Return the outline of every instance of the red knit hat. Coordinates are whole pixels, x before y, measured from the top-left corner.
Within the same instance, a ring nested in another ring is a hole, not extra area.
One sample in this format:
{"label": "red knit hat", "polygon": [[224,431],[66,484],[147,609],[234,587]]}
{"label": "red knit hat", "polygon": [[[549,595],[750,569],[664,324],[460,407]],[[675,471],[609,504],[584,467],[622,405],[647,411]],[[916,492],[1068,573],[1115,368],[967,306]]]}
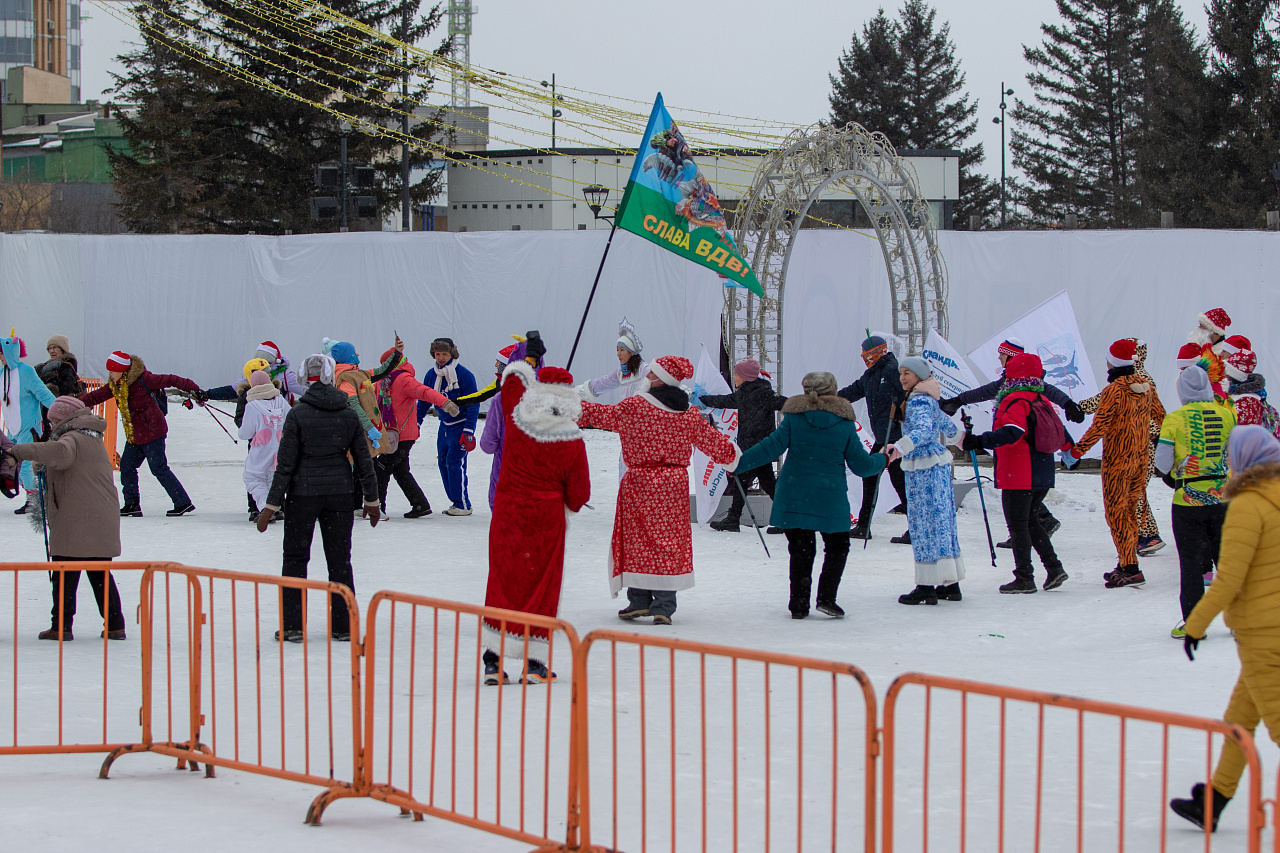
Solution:
{"label": "red knit hat", "polygon": [[1231,326],[1231,319],[1225,310],[1220,308],[1214,308],[1200,315],[1198,319],[1200,324],[1206,328],[1220,335],[1225,336],[1227,328]]}
{"label": "red knit hat", "polygon": [[1107,363],[1113,367],[1133,366],[1136,350],[1136,344],[1133,340],[1123,339],[1113,343],[1108,352]]}
{"label": "red knit hat", "polygon": [[108,358],[106,362],[106,367],[109,372],[118,372],[122,373],[127,372],[131,364],[131,356],[123,351],[114,351]]}
{"label": "red knit hat", "polygon": [[1014,356],[1008,361],[1005,367],[1005,376],[1009,379],[1019,379],[1023,378],[1040,379],[1044,373],[1041,359],[1035,354],[1022,353]]}
{"label": "red knit hat", "polygon": [[573,385],[574,381],[572,374],[568,371],[562,368],[551,366],[546,366],[537,372],[537,377],[539,382],[549,384]]}
{"label": "red knit hat", "polygon": [[734,368],[734,375],[745,382],[753,381],[759,378],[761,371],[759,362],[755,359],[746,359],[737,363]]}
{"label": "red knit hat", "polygon": [[1004,355],[1012,357],[1025,353],[1025,346],[1019,338],[1011,337],[1002,342],[998,347],[998,354]]}
{"label": "red knit hat", "polygon": [[665,385],[677,386],[683,381],[692,378],[694,371],[693,366],[688,359],[677,356],[664,356],[649,364],[650,368]]}
{"label": "red knit hat", "polygon": [[1182,345],[1177,355],[1176,362],[1179,368],[1183,369],[1196,364],[1202,356],[1202,347],[1192,343],[1187,343]]}
{"label": "red knit hat", "polygon": [[1249,375],[1255,371],[1257,364],[1256,354],[1248,349],[1242,349],[1227,356],[1224,361],[1224,371],[1232,378],[1239,382],[1247,380]]}

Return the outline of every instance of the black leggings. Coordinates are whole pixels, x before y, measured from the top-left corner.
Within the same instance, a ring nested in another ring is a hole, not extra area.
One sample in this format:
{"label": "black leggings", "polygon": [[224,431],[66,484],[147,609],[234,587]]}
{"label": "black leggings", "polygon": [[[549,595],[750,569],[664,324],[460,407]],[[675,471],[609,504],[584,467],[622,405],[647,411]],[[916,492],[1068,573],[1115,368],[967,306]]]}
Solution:
{"label": "black leggings", "polygon": [[1003,489],[1002,494],[1003,510],[1008,528],[1015,560],[1014,575],[1019,578],[1031,579],[1033,575],[1030,550],[1034,549],[1047,569],[1060,567],[1061,563],[1042,524],[1039,510],[1047,493],[1048,489]]}
{"label": "black leggings", "polygon": [[[812,571],[816,555],[816,531],[800,529],[787,529],[785,533],[788,541],[790,557],[790,610],[794,613],[807,615],[809,611]],[[849,532],[822,533],[824,548],[824,559],[818,586],[817,602],[834,604],[850,548]]]}

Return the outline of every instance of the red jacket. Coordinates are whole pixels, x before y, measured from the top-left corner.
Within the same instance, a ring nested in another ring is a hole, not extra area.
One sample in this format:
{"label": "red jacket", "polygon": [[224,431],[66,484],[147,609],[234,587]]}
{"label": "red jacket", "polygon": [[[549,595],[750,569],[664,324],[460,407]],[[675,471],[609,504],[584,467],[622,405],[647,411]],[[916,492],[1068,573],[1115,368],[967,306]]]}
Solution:
{"label": "red jacket", "polygon": [[[181,376],[165,374],[154,374],[148,371],[140,358],[132,356],[130,368],[121,380],[127,387],[127,404],[132,435],[125,435],[129,444],[143,445],[167,436],[167,421],[149,392],[159,392],[167,388],[175,388],[190,392],[200,391],[198,384]],[[91,408],[107,401],[113,397],[112,384],[108,383],[102,387],[81,395],[79,399]]]}
{"label": "red jacket", "polygon": [[449,402],[445,396],[416,380],[414,366],[406,360],[382,382],[390,384],[390,392],[395,424],[384,424],[384,428],[398,428],[401,441],[417,440],[420,436],[420,428],[416,415],[417,401],[424,401],[433,405],[444,405]]}
{"label": "red jacket", "polygon": [[[1039,395],[1028,391],[1015,391],[1006,395],[1001,401],[995,414],[992,431],[982,436],[983,446],[994,451],[996,488],[1002,489],[1027,490],[1053,488],[1055,483],[1055,462],[1053,454],[1037,452],[1028,441],[1028,423],[1031,407]],[[1068,440],[1061,449],[1068,449],[1071,445]]]}

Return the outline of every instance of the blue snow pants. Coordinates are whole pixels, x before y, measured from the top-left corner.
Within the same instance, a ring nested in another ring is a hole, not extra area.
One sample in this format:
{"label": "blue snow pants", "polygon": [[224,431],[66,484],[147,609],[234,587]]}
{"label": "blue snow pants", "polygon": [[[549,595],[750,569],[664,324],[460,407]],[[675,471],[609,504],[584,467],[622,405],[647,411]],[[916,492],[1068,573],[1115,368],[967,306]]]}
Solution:
{"label": "blue snow pants", "polygon": [[451,425],[441,424],[438,429],[437,440],[438,465],[442,482],[449,500],[454,507],[472,509],[468,494],[467,459],[468,454],[459,443],[466,424],[462,422]]}

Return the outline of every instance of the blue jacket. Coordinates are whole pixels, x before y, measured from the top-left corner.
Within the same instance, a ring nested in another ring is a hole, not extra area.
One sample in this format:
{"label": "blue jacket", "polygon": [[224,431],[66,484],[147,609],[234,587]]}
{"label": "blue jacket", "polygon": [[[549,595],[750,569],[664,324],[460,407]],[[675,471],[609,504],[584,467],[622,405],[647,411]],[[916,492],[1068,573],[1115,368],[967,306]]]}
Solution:
{"label": "blue jacket", "polygon": [[804,395],[788,399],[782,408],[783,420],[776,431],[743,453],[736,469],[744,471],[759,467],[788,452],[778,477],[770,523],[778,528],[813,530],[826,533],[847,532],[851,527],[851,515],[847,492],[846,464],[859,477],[873,477],[885,468],[886,456],[869,454],[858,437],[853,409],[849,403],[836,396],[819,397],[816,406]]}
{"label": "blue jacket", "polygon": [[[474,433],[479,415],[479,404],[465,405],[460,407],[460,414],[456,417],[451,417],[443,410],[424,401],[417,401],[417,421],[420,426],[430,409],[434,408],[442,426],[453,426],[462,425],[464,432]],[[455,370],[459,386],[451,391],[440,391],[451,400],[455,402],[460,398],[477,392],[477,384],[473,373],[455,361]],[[423,375],[422,384],[429,388],[435,388],[437,369],[433,367]]]}

